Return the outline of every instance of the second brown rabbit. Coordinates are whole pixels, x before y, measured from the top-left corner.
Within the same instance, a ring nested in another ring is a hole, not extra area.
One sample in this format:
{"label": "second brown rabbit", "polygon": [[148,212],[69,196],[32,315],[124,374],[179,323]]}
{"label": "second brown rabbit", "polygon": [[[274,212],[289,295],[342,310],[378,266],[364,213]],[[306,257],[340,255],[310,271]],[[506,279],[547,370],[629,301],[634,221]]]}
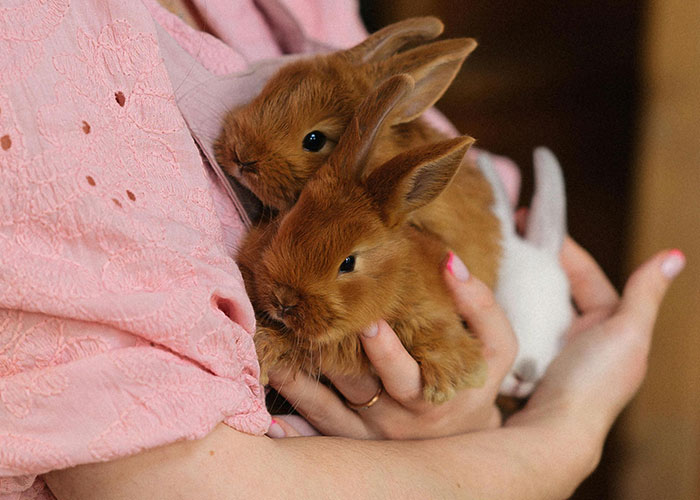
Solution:
{"label": "second brown rabbit", "polygon": [[487,377],[480,342],[465,329],[438,270],[448,248],[437,238],[416,228],[409,220],[409,215],[431,203],[449,185],[473,139],[464,136],[413,149],[369,170],[367,161],[378,132],[389,114],[411,96],[414,80],[405,74],[388,79],[359,106],[357,114],[324,165],[308,181],[295,205],[268,225],[252,229],[243,244],[238,257],[249,294],[259,316],[255,340],[264,383],[268,370],[285,366],[315,375],[358,375],[370,369],[357,334],[378,318],[385,318],[421,367],[425,399],[436,403],[448,400],[459,388],[480,386]]}

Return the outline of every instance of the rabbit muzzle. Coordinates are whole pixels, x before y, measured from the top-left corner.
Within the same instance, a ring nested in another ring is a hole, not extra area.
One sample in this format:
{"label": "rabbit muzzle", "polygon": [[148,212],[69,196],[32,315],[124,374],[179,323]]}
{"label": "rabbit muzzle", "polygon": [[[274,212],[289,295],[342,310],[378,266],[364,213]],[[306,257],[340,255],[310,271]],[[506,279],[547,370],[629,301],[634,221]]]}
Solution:
{"label": "rabbit muzzle", "polygon": [[284,325],[288,333],[293,335],[303,342],[307,341],[322,342],[331,341],[338,330],[339,311],[328,303],[327,297],[316,295],[312,293],[307,293],[286,285],[276,285],[269,292],[266,306],[264,308],[270,318]]}
{"label": "rabbit muzzle", "polygon": [[286,324],[287,327],[293,326],[287,323],[298,315],[301,298],[299,293],[291,287],[283,285],[277,287],[272,291],[270,315],[275,319]]}

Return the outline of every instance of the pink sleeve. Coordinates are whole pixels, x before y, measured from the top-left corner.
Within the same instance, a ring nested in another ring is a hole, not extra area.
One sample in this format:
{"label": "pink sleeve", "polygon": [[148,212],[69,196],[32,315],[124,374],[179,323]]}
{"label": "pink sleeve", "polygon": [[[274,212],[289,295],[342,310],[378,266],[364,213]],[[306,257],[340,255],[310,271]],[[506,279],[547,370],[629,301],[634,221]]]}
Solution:
{"label": "pink sleeve", "polygon": [[243,228],[205,167],[178,111],[156,41],[152,19],[139,0],[106,1],[28,0],[17,7],[0,9],[0,337],[0,499],[41,496],[42,485],[33,478],[46,471],[82,463],[113,459],[169,442],[203,436],[222,420],[243,432],[262,434],[270,421],[264,405],[252,337],[255,319],[238,271],[226,248],[240,237]]}
{"label": "pink sleeve", "polygon": [[332,47],[344,48],[352,46],[360,42],[368,35],[360,17],[358,1],[353,0],[328,2],[327,0],[264,0],[263,3],[278,3],[286,9],[299,25],[307,37]]}

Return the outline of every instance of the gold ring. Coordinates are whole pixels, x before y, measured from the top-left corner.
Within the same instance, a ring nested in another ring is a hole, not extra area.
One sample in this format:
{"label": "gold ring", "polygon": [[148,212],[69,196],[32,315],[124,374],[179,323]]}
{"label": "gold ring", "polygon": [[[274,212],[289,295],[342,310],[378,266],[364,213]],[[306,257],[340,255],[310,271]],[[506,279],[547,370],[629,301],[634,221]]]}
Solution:
{"label": "gold ring", "polygon": [[376,392],[367,402],[360,404],[356,404],[349,402],[346,398],[345,403],[350,409],[357,411],[361,410],[365,410],[371,407],[378,401],[383,390],[383,386],[380,384]]}

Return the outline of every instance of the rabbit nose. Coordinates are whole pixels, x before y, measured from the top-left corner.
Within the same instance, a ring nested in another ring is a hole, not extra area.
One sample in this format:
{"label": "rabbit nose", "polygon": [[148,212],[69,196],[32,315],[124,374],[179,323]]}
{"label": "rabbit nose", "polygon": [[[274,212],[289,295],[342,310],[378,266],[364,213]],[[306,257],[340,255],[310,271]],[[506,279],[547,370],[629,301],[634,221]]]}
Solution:
{"label": "rabbit nose", "polygon": [[296,305],[280,305],[278,309],[278,311],[281,317],[285,317],[289,315],[296,309]]}
{"label": "rabbit nose", "polygon": [[537,378],[538,371],[536,361],[529,358],[527,358],[519,362],[514,371],[513,375],[515,379],[519,382],[534,382]]}
{"label": "rabbit nose", "polygon": [[234,149],[233,154],[233,161],[243,170],[254,170],[255,165],[258,163],[257,160],[247,160],[241,157],[243,156],[238,151]]}
{"label": "rabbit nose", "polygon": [[238,166],[240,171],[244,173],[249,172],[255,172],[256,170],[257,161],[247,161],[249,162],[242,161],[238,161],[240,162],[236,162]]}
{"label": "rabbit nose", "polygon": [[239,167],[246,168],[255,166],[258,163],[257,160],[252,161],[248,161],[238,160],[236,162]]}
{"label": "rabbit nose", "polygon": [[280,317],[286,317],[293,313],[299,302],[299,296],[297,292],[291,288],[283,286],[275,291],[275,308]]}

